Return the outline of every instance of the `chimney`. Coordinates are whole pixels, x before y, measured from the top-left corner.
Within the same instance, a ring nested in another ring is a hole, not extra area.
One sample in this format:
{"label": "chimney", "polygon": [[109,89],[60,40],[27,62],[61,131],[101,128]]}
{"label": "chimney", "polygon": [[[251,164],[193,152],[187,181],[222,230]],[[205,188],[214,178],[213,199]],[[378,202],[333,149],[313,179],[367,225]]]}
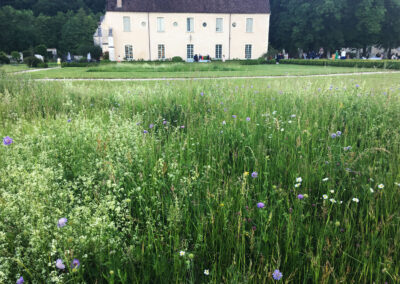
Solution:
{"label": "chimney", "polygon": [[122,0],[117,0],[117,8],[122,8]]}

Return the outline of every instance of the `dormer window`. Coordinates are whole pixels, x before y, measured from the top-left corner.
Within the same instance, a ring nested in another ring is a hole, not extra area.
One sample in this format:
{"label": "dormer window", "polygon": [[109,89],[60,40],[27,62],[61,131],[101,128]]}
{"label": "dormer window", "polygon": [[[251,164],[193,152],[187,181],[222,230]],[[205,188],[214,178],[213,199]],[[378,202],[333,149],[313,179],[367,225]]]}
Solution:
{"label": "dormer window", "polygon": [[117,8],[122,8],[122,0],[117,0]]}

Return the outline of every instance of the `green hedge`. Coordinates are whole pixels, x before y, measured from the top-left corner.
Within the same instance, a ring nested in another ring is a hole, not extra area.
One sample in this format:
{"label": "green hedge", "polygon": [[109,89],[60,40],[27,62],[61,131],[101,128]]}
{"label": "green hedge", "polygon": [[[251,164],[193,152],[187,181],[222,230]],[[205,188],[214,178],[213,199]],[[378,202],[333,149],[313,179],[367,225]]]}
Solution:
{"label": "green hedge", "polygon": [[295,59],[291,59],[287,60],[279,60],[280,64],[290,64],[303,65],[326,66],[349,67],[367,68],[371,68],[388,69],[400,70],[400,60],[339,60],[317,59],[313,60]]}
{"label": "green hedge", "polygon": [[233,60],[228,62],[237,62],[241,65],[253,65],[270,64],[276,64],[276,61],[274,60],[266,60],[262,58],[258,59],[252,60]]}
{"label": "green hedge", "polygon": [[71,67],[92,67],[100,65],[97,63],[81,62],[70,62],[72,63],[63,62],[61,65],[62,68]]}

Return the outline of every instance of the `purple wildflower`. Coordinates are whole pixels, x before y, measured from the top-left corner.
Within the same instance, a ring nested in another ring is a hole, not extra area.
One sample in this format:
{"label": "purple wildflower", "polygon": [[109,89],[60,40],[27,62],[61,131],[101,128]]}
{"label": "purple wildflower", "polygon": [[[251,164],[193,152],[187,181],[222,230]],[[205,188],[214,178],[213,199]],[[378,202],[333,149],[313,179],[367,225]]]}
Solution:
{"label": "purple wildflower", "polygon": [[232,118],[236,119],[238,117],[236,115],[232,115]]}
{"label": "purple wildflower", "polygon": [[61,270],[65,269],[65,265],[64,265],[62,260],[61,259],[57,259],[56,262],[56,267]]}
{"label": "purple wildflower", "polygon": [[3,138],[3,144],[6,146],[8,146],[12,144],[13,143],[13,139],[8,136],[7,136]]}
{"label": "purple wildflower", "polygon": [[181,129],[184,129],[186,127],[183,125],[182,124]]}
{"label": "purple wildflower", "polygon": [[16,284],[23,284],[24,282],[24,278],[22,276],[17,280]]}
{"label": "purple wildflower", "polygon": [[251,119],[252,118],[248,117],[247,116],[246,121],[250,121]]}
{"label": "purple wildflower", "polygon": [[149,132],[146,130],[144,130],[143,133],[146,134]]}
{"label": "purple wildflower", "polygon": [[69,120],[66,122],[70,123],[71,121],[71,119],[67,119]]}
{"label": "purple wildflower", "polygon": [[258,177],[258,173],[256,172],[254,172],[251,174],[252,178],[257,178]]}
{"label": "purple wildflower", "polygon": [[165,119],[163,122],[163,125],[166,125],[167,123],[167,121]]}
{"label": "purple wildflower", "polygon": [[361,86],[358,84],[356,84],[356,88],[359,88]]}
{"label": "purple wildflower", "polygon": [[79,260],[77,259],[73,259],[72,264],[71,262],[71,267],[72,269],[76,269],[79,268],[80,264]]}
{"label": "purple wildflower", "polygon": [[256,231],[256,226],[253,226],[252,229],[254,231]]}
{"label": "purple wildflower", "polygon": [[67,218],[60,218],[58,221],[57,227],[60,228],[61,228],[65,226],[66,226],[67,220],[68,222]]}
{"label": "purple wildflower", "polygon": [[150,124],[149,127],[151,130],[154,126],[154,124]]}
{"label": "purple wildflower", "polygon": [[200,92],[202,93],[199,95],[204,96],[204,92]]}
{"label": "purple wildflower", "polygon": [[272,275],[274,280],[280,280],[283,276],[283,275],[277,268],[273,273]]}
{"label": "purple wildflower", "polygon": [[259,202],[258,204],[257,202],[257,207],[260,208],[264,208],[265,206],[265,204],[261,202]]}
{"label": "purple wildflower", "polygon": [[337,137],[336,133],[332,133],[334,134],[331,134],[331,138],[334,139]]}
{"label": "purple wildflower", "polygon": [[341,136],[342,134],[342,132],[340,131],[338,131],[336,132],[337,136]]}
{"label": "purple wildflower", "polygon": [[301,200],[304,198],[304,195],[302,194],[300,194],[296,197]]}

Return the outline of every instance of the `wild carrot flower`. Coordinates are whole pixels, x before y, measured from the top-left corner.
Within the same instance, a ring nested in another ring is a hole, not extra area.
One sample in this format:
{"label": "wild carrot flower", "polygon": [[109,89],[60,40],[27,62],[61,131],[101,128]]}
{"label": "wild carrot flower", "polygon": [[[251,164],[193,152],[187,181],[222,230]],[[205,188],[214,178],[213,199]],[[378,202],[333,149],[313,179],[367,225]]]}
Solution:
{"label": "wild carrot flower", "polygon": [[56,262],[56,267],[61,270],[65,269],[65,265],[64,265],[62,260],[61,259],[57,259]]}
{"label": "wild carrot flower", "polygon": [[7,136],[3,138],[3,144],[6,146],[8,146],[12,144],[13,143],[13,139],[8,136]]}
{"label": "wild carrot flower", "polygon": [[273,273],[272,275],[274,280],[280,280],[283,276],[283,275],[277,268]]}
{"label": "wild carrot flower", "polygon": [[67,220],[68,222],[67,218],[60,218],[58,221],[57,227],[60,228],[61,228],[65,226],[66,226]]}

